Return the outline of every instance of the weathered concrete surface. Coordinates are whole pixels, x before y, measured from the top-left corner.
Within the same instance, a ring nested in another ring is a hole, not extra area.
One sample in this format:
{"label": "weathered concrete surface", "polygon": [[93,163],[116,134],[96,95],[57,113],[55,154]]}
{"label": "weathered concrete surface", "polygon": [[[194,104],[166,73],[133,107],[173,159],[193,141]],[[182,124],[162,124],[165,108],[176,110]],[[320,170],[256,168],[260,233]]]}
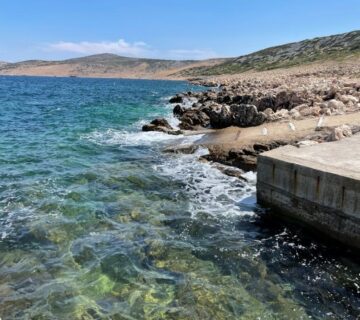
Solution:
{"label": "weathered concrete surface", "polygon": [[258,202],[263,205],[274,208],[275,212],[290,218],[294,218],[346,244],[360,248],[360,134],[355,136],[335,142],[325,143],[304,148],[298,148],[291,146],[282,147],[262,154],[258,159],[258,173],[257,192]]}

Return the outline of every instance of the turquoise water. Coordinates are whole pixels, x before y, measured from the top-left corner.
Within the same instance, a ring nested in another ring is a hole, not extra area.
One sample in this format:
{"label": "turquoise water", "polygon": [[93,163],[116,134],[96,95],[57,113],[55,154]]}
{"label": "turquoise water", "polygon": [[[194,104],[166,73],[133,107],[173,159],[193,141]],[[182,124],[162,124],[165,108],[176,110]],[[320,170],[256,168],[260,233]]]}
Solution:
{"label": "turquoise water", "polygon": [[175,125],[167,98],[180,91],[201,90],[183,82],[64,78],[0,77],[0,319],[356,319],[360,312],[360,265],[357,257],[350,252],[313,237],[302,230],[271,218],[265,219],[263,211],[255,205],[255,174],[248,173],[249,183],[225,176],[210,165],[196,160],[205,150],[200,150],[194,155],[174,155],[161,153],[161,149],[168,144],[188,143],[192,138],[170,136],[160,133],[141,133],[140,128],[143,123],[157,116],[165,116]]}

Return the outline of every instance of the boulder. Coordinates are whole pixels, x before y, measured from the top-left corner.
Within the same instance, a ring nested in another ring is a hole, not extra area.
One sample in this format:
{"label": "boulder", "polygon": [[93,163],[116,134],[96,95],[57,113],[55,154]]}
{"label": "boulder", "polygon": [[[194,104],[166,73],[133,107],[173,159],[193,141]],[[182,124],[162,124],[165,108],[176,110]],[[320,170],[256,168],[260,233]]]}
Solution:
{"label": "boulder", "polygon": [[334,99],[336,95],[336,90],[335,88],[331,88],[330,90],[325,93],[325,96],[323,96],[323,100],[326,101]]}
{"label": "boulder", "polygon": [[200,147],[199,145],[191,144],[181,144],[179,145],[174,145],[166,147],[163,151],[169,153],[175,153],[188,154],[192,154],[196,152],[199,148]]}
{"label": "boulder", "polygon": [[255,99],[254,100],[254,96],[250,95],[237,95],[232,98],[232,103],[235,104],[253,104]]}
{"label": "boulder", "polygon": [[303,140],[296,143],[297,148],[298,147],[304,147],[311,146],[317,144],[318,144],[318,142],[313,140]]}
{"label": "boulder", "polygon": [[175,106],[173,110],[173,113],[175,117],[181,117],[184,113],[186,109],[182,106],[178,104],[178,105]]}
{"label": "boulder", "polygon": [[267,116],[262,112],[258,112],[256,105],[240,104],[238,105],[233,105],[229,108],[232,114],[233,120],[233,125],[241,127],[256,126],[261,124],[266,120]]}
{"label": "boulder", "polygon": [[268,116],[268,121],[278,121],[284,119],[288,119],[290,117],[289,112],[287,109],[281,109],[271,115]]}
{"label": "boulder", "polygon": [[173,96],[175,97],[170,98],[169,103],[183,103],[184,99],[183,100],[183,96],[178,94],[179,95]]}
{"label": "boulder", "polygon": [[321,108],[318,106],[313,106],[315,107],[311,107],[305,108],[298,112],[304,117],[309,116],[319,116],[320,114]]}
{"label": "boulder", "polygon": [[256,104],[258,109],[258,111],[264,111],[267,109],[271,109],[272,111],[276,110],[276,97],[272,95],[268,95],[258,100]]}
{"label": "boulder", "polygon": [[209,117],[210,125],[214,128],[223,128],[231,126],[233,124],[232,120],[232,116],[230,108],[228,105],[214,104],[210,105],[210,106],[203,108],[203,112]]}
{"label": "boulder", "polygon": [[213,128],[223,128],[231,126],[235,126],[244,127],[260,125],[265,121],[267,117],[265,113],[258,111],[255,105],[239,104],[234,104],[230,106],[214,103],[207,106],[202,109],[203,112],[206,113],[209,118],[210,124]]}
{"label": "boulder", "polygon": [[217,99],[217,103],[224,104],[228,104],[230,103],[232,99],[230,95],[226,94],[224,95],[220,94],[222,95],[218,95]]}
{"label": "boulder", "polygon": [[201,110],[197,109],[187,109],[180,118],[181,123],[180,123],[179,127],[182,129],[187,130],[196,130],[198,126],[204,127],[208,127],[210,124],[210,119],[206,113]]}
{"label": "boulder", "polygon": [[292,110],[296,110],[301,113],[302,111],[309,108],[309,105],[307,104],[301,104],[297,106],[292,109]]}
{"label": "boulder", "polygon": [[351,128],[347,125],[344,125],[334,128],[329,138],[331,142],[332,141],[337,141],[343,139],[343,138],[352,136],[352,132]]}
{"label": "boulder", "polygon": [[351,95],[339,95],[337,99],[345,104],[347,104],[351,102],[351,103],[356,104],[358,101],[359,100],[355,97]]}
{"label": "boulder", "polygon": [[216,92],[211,91],[207,91],[206,93],[205,91],[204,97],[205,101],[216,101],[218,96]]}
{"label": "boulder", "polygon": [[179,130],[174,130],[170,125],[166,119],[160,118],[156,118],[158,119],[154,119],[150,124],[147,124],[142,127],[142,131],[146,132],[155,131],[171,134],[177,135],[183,133]]}
{"label": "boulder", "polygon": [[287,109],[289,110],[305,102],[296,92],[290,91],[285,91],[280,91],[276,96],[275,101],[275,105],[273,109],[275,111],[281,109]]}
{"label": "boulder", "polygon": [[192,104],[192,108],[200,108],[204,105],[198,102],[196,102]]}
{"label": "boulder", "polygon": [[162,118],[157,118],[153,120],[149,123],[156,126],[164,127],[171,130],[173,129],[166,119]]}
{"label": "boulder", "polygon": [[321,110],[321,114],[328,115],[329,117],[332,113],[330,108],[324,108],[322,109]]}
{"label": "boulder", "polygon": [[297,120],[301,118],[301,113],[297,110],[295,108],[289,111],[289,116],[293,119]]}
{"label": "boulder", "polygon": [[233,177],[235,177],[247,182],[248,180],[243,176],[245,172],[239,168],[234,167],[232,166],[228,166],[220,163],[216,163],[216,162],[212,165],[224,174]]}
{"label": "boulder", "polygon": [[264,113],[267,117],[271,117],[274,113],[274,111],[270,108],[268,108],[263,111]]}
{"label": "boulder", "polygon": [[329,101],[327,106],[329,107],[332,112],[335,111],[343,111],[345,108],[345,104],[343,102],[333,99]]}

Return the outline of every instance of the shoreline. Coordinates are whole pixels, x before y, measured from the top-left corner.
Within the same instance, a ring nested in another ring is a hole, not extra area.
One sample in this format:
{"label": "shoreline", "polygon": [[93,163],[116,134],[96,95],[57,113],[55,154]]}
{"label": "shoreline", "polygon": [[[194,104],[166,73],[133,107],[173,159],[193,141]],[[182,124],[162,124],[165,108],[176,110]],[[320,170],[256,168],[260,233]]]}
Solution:
{"label": "shoreline", "polygon": [[[143,126],[143,131],[159,131],[170,134],[182,134],[186,135],[203,134],[200,139],[188,145],[177,145],[168,147],[163,151],[178,153],[194,153],[200,147],[208,148],[209,154],[199,156],[198,160],[210,162],[214,167],[226,175],[245,180],[244,173],[250,171],[257,171],[259,158],[259,178],[257,182],[258,204],[279,212],[284,216],[312,228],[349,246],[360,248],[360,239],[357,234],[360,229],[360,218],[357,213],[357,203],[360,199],[360,179],[348,184],[346,175],[333,175],[326,167],[341,160],[344,155],[336,157],[337,148],[341,149],[342,143],[335,144],[344,138],[348,154],[357,160],[356,146],[347,140],[358,141],[360,129],[360,95],[359,66],[345,76],[338,70],[326,70],[325,75],[318,70],[313,74],[304,73],[282,74],[280,70],[277,78],[270,79],[263,73],[256,78],[240,75],[238,80],[218,81],[211,79],[196,83],[211,86],[218,83],[218,88],[196,93],[190,92],[175,95],[168,101],[174,104],[173,114],[180,120],[179,130],[172,128],[165,119],[156,119],[149,124]],[[314,150],[319,150],[320,154],[307,166],[299,166],[284,150],[305,157]],[[339,182],[332,187],[323,181],[334,180]],[[282,158],[271,158],[271,154],[281,154]],[[313,170],[313,166],[323,168],[319,171]],[[346,139],[354,135],[355,140]],[[275,174],[275,168],[281,172]],[[310,193],[305,190],[312,188]]]}
{"label": "shoreline", "polygon": [[[348,65],[334,67],[325,64],[257,72],[253,72],[235,75],[188,80],[192,84],[212,87],[204,91],[180,93],[169,100],[174,106],[173,114],[180,122],[179,129],[172,128],[169,124],[158,119],[143,127],[143,131],[160,131],[165,133],[190,135],[205,134],[202,139],[188,148],[182,148],[186,153],[199,146],[207,147],[210,152],[209,160],[252,170],[256,169],[256,159],[259,154],[282,145],[292,144],[303,147],[307,145],[337,140],[360,131],[360,83],[359,78],[360,66]],[[170,147],[165,151],[182,152],[177,146]]]}
{"label": "shoreline", "polygon": [[131,80],[152,81],[172,81],[177,82],[175,81],[184,82],[188,82],[192,84],[188,79],[184,78],[141,78],[133,77],[135,78],[127,77],[102,77],[90,76],[86,76],[54,75],[39,75],[17,74],[0,74],[0,77],[10,77],[8,78],[15,77],[37,78],[55,78],[62,79],[60,78],[67,79],[89,79],[108,80],[106,79],[113,80]]}

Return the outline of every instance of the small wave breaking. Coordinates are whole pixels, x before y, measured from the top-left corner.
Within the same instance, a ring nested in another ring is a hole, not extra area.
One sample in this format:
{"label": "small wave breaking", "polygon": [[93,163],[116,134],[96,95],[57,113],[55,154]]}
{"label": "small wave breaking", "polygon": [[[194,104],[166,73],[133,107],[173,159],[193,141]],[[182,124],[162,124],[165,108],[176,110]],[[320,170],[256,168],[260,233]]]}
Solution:
{"label": "small wave breaking", "polygon": [[[255,188],[256,174],[252,172],[245,173],[248,182],[244,182],[235,177],[230,177],[224,174],[210,164],[198,161],[200,155],[204,155],[208,152],[206,148],[200,148],[196,153],[189,155],[176,156],[168,158],[162,165],[155,166],[155,170],[173,179],[177,179],[184,183],[186,192],[191,200],[189,205],[189,209],[193,216],[203,212],[214,215],[235,216],[254,215],[255,200],[254,196]],[[242,209],[241,202],[245,199],[253,199],[248,201],[248,210]]]}

